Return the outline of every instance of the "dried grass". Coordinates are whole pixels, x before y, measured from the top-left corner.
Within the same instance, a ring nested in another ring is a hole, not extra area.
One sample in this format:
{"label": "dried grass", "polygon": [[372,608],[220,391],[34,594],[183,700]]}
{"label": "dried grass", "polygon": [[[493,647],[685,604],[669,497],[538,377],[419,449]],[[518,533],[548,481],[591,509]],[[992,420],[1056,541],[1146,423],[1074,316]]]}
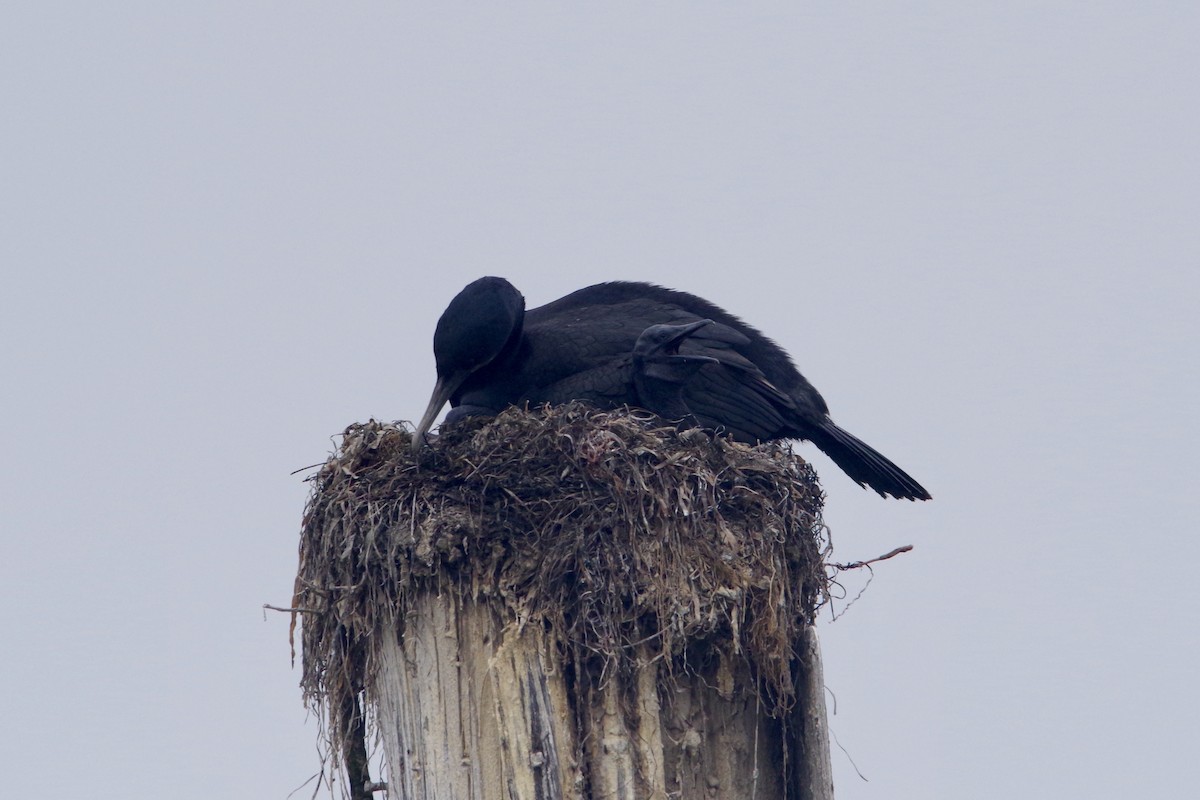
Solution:
{"label": "dried grass", "polygon": [[329,715],[334,731],[346,729],[344,698],[360,692],[371,680],[370,636],[385,623],[402,632],[409,598],[419,591],[451,591],[506,608],[516,624],[544,626],[563,650],[564,663],[597,665],[597,674],[634,667],[635,652],[649,648],[668,670],[686,669],[697,651],[748,662],[767,711],[778,712],[791,705],[793,644],[826,595],[825,548],[819,518],[823,496],[811,467],[783,445],[750,447],[694,430],[681,432],[648,415],[568,404],[529,412],[512,408],[491,420],[463,422],[434,440],[418,461],[410,452],[410,434],[400,426],[372,421],[347,427],[341,447],[312,478],[313,491],[304,517],[294,603],[302,612],[303,690],[314,709]]}

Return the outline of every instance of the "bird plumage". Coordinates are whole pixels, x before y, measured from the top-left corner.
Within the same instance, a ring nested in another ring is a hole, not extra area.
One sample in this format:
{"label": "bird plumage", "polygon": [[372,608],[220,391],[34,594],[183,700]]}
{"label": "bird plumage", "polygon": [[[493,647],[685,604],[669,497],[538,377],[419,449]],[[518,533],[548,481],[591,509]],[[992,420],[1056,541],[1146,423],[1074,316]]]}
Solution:
{"label": "bird plumage", "polygon": [[[451,303],[439,320],[433,341],[439,381],[413,441],[418,448],[441,407],[448,401],[453,405],[447,421],[471,414],[495,413],[510,405],[585,401],[607,409],[623,405],[666,406],[665,417],[679,411],[678,398],[699,424],[747,442],[794,438],[812,441],[855,481],[886,496],[928,500],[929,493],[894,463],[831,421],[825,401],[775,342],[731,313],[697,296],[645,283],[611,282],[588,287],[526,312],[522,295],[505,279],[489,277],[470,283]],[[659,358],[674,353],[695,360],[679,362],[675,371],[657,383],[646,400],[645,366],[634,367],[634,351],[652,326],[676,326],[694,326],[669,346],[670,352],[659,351],[672,336],[665,331],[662,342],[646,344],[643,349]]]}

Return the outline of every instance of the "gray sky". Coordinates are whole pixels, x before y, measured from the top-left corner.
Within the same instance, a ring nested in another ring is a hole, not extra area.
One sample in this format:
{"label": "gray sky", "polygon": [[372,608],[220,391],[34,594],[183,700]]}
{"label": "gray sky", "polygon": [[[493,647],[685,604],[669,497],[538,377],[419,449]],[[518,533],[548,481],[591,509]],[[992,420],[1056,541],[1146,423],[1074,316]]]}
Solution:
{"label": "gray sky", "polygon": [[[1186,3],[655,4],[506,4],[505,10],[400,3],[6,3],[0,13],[0,235],[3,402],[0,712],[0,772],[11,797],[285,797],[317,770],[317,727],[302,708],[283,615],[262,616],[261,603],[288,604],[306,484],[292,470],[323,460],[348,422],[419,417],[433,383],[432,328],[446,301],[480,274],[508,276],[534,306],[601,279],[644,279],[707,296],[777,338],[830,403],[836,420],[914,474],[936,497],[926,505],[883,500],[857,487],[806,444],[825,483],[838,560],[869,558],[910,542],[916,550],[879,567],[870,588],[839,622],[821,625],[828,685],[837,698],[834,758],[839,799],[1184,797],[1197,786],[1197,406],[1200,233],[1200,10]],[[852,597],[865,581],[845,576]]]}

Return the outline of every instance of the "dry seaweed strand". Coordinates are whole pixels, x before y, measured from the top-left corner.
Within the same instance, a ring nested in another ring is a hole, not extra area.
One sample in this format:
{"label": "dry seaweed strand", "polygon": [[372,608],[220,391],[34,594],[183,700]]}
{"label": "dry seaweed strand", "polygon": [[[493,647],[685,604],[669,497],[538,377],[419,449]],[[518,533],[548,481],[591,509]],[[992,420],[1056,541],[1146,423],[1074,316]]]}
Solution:
{"label": "dry seaweed strand", "polygon": [[451,591],[502,605],[520,625],[543,625],[562,649],[565,665],[587,665],[593,686],[578,680],[575,691],[583,698],[603,676],[635,669],[648,648],[669,675],[697,658],[742,659],[751,667],[765,711],[781,715],[792,703],[793,644],[827,595],[820,487],[810,466],[784,445],[749,446],[694,430],[679,431],[642,412],[601,412],[576,403],[529,411],[513,408],[485,422],[466,421],[436,439],[418,461],[410,452],[410,434],[400,426],[373,421],[346,428],[341,448],[317,472],[304,518],[293,608],[302,608],[302,687],[311,706],[329,717],[335,763],[342,751],[339,732],[363,729],[355,698],[373,679],[370,636],[384,623],[402,633],[410,596],[419,591]]}

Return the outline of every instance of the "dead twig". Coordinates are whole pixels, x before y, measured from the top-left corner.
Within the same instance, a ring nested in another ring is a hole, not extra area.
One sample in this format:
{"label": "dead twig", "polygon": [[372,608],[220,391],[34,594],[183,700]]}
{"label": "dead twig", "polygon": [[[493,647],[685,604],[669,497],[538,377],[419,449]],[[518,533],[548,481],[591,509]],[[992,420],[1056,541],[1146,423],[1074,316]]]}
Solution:
{"label": "dead twig", "polygon": [[297,613],[320,613],[318,609],[313,608],[293,607],[280,607],[268,604],[263,604],[263,609],[286,613],[296,614]]}
{"label": "dead twig", "polygon": [[859,569],[894,557],[900,554],[908,552],[914,549],[912,545],[906,545],[898,547],[887,553],[878,557],[864,561],[858,561],[847,564],[842,564],[834,563],[830,565],[839,570]]}

